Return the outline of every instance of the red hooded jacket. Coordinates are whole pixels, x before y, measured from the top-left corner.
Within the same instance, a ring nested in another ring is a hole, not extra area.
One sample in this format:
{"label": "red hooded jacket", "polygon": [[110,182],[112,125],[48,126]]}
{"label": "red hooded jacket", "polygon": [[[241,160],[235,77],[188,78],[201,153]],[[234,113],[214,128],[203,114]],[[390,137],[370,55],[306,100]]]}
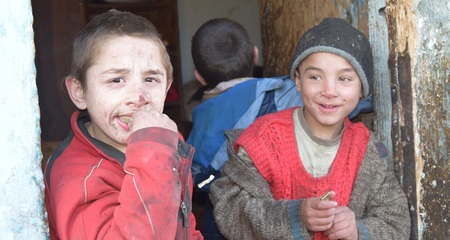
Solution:
{"label": "red hooded jacket", "polygon": [[75,112],[71,118],[72,132],[61,144],[50,158],[47,164],[45,174],[45,199],[48,215],[51,239],[203,239],[199,231],[195,230],[195,219],[191,211],[192,183],[190,167],[194,149],[183,141],[181,135],[163,128],[146,128],[137,131],[129,136],[127,149],[125,154],[114,148],[91,137],[84,125],[91,120],[86,112]]}

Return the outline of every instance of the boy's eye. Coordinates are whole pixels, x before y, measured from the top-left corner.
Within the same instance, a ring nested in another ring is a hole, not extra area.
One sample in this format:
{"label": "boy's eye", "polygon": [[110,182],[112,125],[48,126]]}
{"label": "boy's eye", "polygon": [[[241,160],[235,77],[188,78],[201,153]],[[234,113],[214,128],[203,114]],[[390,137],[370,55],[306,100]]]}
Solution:
{"label": "boy's eye", "polygon": [[158,79],[153,77],[147,77],[146,79],[145,77],[145,82],[153,82],[156,81],[154,82],[158,81]]}
{"label": "boy's eye", "polygon": [[114,78],[114,80],[113,78],[111,82],[116,83],[120,83],[124,81],[124,79],[122,78]]}
{"label": "boy's eye", "polygon": [[321,79],[320,78],[320,76],[318,75],[312,75],[311,74],[310,79],[317,80]]}
{"label": "boy's eye", "polygon": [[340,77],[339,80],[342,81],[351,81],[351,78],[347,77]]}

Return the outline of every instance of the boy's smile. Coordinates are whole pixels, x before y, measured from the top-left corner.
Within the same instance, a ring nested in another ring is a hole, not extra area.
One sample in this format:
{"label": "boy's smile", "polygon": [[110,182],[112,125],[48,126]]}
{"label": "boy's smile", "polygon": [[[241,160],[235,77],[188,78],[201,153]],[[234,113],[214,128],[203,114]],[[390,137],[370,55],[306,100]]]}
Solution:
{"label": "boy's smile", "polygon": [[342,128],[344,120],[355,107],[362,96],[362,85],[359,76],[350,63],[345,58],[330,53],[321,52],[311,54],[301,62],[296,72],[296,81],[297,90],[302,92],[304,104],[304,115],[315,136],[319,131],[322,132],[321,136],[316,136],[323,139],[330,139],[336,136]]}
{"label": "boy's smile", "polygon": [[92,65],[88,70],[86,76],[86,84],[82,91],[84,101],[81,106],[88,110],[92,122],[88,129],[92,136],[119,149],[124,151],[131,127],[134,121],[133,115],[136,110],[143,109],[152,109],[162,113],[167,90],[169,88],[167,72],[163,65],[160,49],[152,40],[134,37],[125,36],[108,38],[101,46]]}

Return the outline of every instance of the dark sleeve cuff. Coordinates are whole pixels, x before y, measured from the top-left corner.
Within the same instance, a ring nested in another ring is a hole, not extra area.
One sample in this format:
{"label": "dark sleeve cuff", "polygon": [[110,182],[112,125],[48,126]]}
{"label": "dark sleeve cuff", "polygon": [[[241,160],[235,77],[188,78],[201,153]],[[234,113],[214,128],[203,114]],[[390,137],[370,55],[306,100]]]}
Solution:
{"label": "dark sleeve cuff", "polygon": [[289,202],[288,209],[290,223],[292,231],[292,236],[293,234],[294,239],[304,239],[304,238],[300,224],[299,213],[300,208],[302,201],[298,200],[293,200]]}

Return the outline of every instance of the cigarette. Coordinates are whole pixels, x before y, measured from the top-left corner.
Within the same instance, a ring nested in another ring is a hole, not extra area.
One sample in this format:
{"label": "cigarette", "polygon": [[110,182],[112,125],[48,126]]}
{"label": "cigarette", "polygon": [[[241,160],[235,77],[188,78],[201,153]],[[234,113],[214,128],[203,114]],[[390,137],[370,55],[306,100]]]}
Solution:
{"label": "cigarette", "polygon": [[321,201],[326,200],[330,200],[330,195],[331,191],[329,191],[327,192],[319,198],[321,199],[319,200],[323,200]]}

